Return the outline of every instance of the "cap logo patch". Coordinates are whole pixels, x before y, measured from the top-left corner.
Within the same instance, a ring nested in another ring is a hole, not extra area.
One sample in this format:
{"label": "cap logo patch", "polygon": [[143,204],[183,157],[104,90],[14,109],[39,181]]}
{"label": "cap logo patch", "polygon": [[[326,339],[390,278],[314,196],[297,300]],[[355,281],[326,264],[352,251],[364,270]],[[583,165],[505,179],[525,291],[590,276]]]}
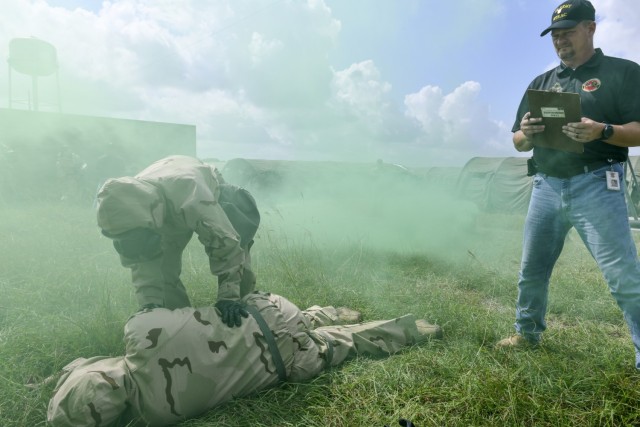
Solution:
{"label": "cap logo patch", "polygon": [[553,19],[552,17],[552,22],[566,18],[568,14],[568,12],[562,12],[566,9],[570,9],[572,5],[568,4],[563,4],[565,5],[562,5],[556,9],[555,8]]}
{"label": "cap logo patch", "polygon": [[557,21],[566,18],[568,14],[566,13],[562,13],[564,14],[560,14],[553,17],[553,21]]}
{"label": "cap logo patch", "polygon": [[582,88],[582,90],[587,92],[591,92],[595,91],[599,89],[601,85],[601,81],[596,78],[592,78],[594,79],[590,79],[583,83]]}

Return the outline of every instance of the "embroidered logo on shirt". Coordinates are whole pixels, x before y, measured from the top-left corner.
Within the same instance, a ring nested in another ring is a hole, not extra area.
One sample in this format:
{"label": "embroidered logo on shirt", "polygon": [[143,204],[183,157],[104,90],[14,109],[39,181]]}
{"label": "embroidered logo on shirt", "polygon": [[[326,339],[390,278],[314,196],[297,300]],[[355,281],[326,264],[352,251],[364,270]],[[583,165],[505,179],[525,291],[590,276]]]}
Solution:
{"label": "embroidered logo on shirt", "polygon": [[557,82],[548,90],[551,92],[556,92],[560,93],[563,92],[563,89],[560,83],[558,82]]}
{"label": "embroidered logo on shirt", "polygon": [[601,84],[600,80],[596,78],[588,80],[582,84],[582,90],[587,92],[591,92],[595,91],[600,88]]}

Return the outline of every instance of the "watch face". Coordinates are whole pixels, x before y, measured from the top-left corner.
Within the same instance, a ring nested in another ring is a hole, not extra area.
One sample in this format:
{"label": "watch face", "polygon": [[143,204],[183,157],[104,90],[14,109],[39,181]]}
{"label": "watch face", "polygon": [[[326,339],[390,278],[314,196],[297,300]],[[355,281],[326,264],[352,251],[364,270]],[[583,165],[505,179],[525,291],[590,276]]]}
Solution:
{"label": "watch face", "polygon": [[608,139],[609,138],[613,135],[614,129],[612,125],[608,124],[606,124],[604,129],[603,130],[602,135],[604,139]]}

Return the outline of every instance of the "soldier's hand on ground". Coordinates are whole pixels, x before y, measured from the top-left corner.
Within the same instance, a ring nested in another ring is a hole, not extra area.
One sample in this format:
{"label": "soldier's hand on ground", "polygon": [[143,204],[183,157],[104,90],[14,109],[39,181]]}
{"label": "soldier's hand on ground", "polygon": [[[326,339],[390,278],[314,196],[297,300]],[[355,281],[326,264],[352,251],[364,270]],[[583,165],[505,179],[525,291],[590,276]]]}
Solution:
{"label": "soldier's hand on ground", "polygon": [[222,320],[228,327],[241,326],[242,318],[247,318],[249,314],[245,307],[245,302],[234,300],[226,300],[224,299],[217,302],[215,305],[219,312]]}

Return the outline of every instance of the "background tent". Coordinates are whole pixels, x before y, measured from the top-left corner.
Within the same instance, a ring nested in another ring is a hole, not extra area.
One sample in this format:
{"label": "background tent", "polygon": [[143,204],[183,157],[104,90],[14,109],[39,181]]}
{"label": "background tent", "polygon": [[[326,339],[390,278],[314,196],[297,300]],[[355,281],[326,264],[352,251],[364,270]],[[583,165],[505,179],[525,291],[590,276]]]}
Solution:
{"label": "background tent", "polygon": [[519,214],[526,213],[531,193],[532,178],[527,175],[526,158],[515,157],[499,158],[475,157],[467,162],[460,173],[457,183],[457,193],[460,198],[474,202],[483,211],[500,213]]}
{"label": "background tent", "polygon": [[462,167],[431,167],[429,168],[413,168],[411,169],[420,179],[426,185],[446,192],[453,195],[456,191],[458,179],[462,170]]}

